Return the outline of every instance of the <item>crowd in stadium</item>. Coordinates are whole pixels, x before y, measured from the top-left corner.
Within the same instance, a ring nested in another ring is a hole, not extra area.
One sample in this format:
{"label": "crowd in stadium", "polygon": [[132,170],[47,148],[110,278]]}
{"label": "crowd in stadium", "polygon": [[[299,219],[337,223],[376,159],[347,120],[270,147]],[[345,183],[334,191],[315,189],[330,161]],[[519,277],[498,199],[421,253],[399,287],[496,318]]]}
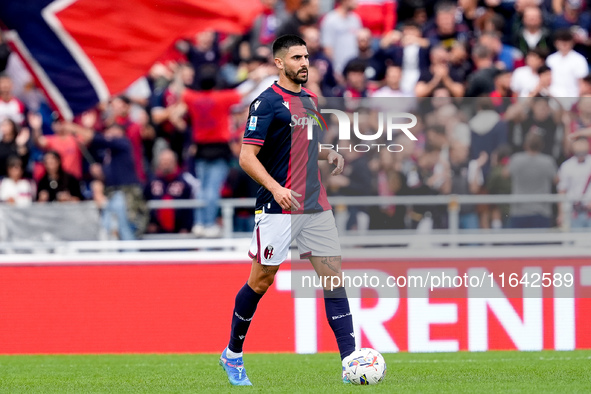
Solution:
{"label": "crowd in stadium", "polygon": [[[104,228],[121,239],[134,239],[144,233],[192,233],[206,237],[220,236],[217,200],[223,197],[252,197],[258,186],[238,167],[237,160],[250,102],[278,78],[269,45],[282,34],[299,34],[306,42],[310,56],[309,79],[305,86],[317,95],[321,104],[330,98],[356,99],[385,97],[417,115],[420,123],[412,130],[419,140],[413,142],[401,134],[395,140],[405,148],[398,154],[343,152],[348,163],[344,174],[327,180],[328,195],[540,194],[561,192],[581,201],[574,205],[571,226],[591,227],[591,161],[588,140],[591,134],[591,78],[587,59],[590,49],[591,14],[583,0],[419,0],[336,0],[293,0],[289,1],[261,0],[265,8],[245,36],[206,32],[180,40],[140,79],[115,98],[67,123],[55,113],[17,56],[2,42],[0,50],[0,201],[18,206],[39,202],[94,200],[104,212]],[[565,215],[552,205],[532,203],[510,206],[461,206],[460,228],[548,227],[562,224]],[[349,208],[348,228],[415,228],[428,217],[433,228],[447,228],[447,207],[416,207],[376,206]],[[147,210],[146,200],[195,199],[206,201],[203,209]],[[234,230],[252,230],[252,209],[236,209]],[[371,105],[359,111],[372,113]]]}

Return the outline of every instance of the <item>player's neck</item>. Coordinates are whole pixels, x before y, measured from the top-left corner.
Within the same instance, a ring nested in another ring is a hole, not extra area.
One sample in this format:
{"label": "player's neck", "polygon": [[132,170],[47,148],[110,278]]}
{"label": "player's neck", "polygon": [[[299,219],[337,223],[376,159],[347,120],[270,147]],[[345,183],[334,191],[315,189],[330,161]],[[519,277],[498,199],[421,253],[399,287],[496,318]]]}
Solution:
{"label": "player's neck", "polygon": [[296,83],[285,76],[284,75],[280,75],[277,84],[281,87],[285,89],[294,93],[300,93],[301,91],[301,84]]}

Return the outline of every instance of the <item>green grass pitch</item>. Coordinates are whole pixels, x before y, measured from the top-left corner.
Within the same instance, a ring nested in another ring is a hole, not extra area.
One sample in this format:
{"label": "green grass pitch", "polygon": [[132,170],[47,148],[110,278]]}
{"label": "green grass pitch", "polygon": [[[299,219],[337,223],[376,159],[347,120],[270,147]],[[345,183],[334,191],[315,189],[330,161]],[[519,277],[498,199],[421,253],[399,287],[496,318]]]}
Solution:
{"label": "green grass pitch", "polygon": [[337,354],[296,355],[282,354],[245,354],[245,364],[254,387],[230,387],[216,355],[51,355],[27,356],[0,356],[0,392],[79,393],[126,393],[253,392],[320,392],[324,393],[341,392],[345,393],[374,392],[467,392],[526,392],[531,393],[558,392],[562,393],[591,392],[591,351],[545,352],[488,352],[484,353],[384,354],[389,370],[384,382],[376,386],[357,386],[345,385],[340,382],[340,361]]}

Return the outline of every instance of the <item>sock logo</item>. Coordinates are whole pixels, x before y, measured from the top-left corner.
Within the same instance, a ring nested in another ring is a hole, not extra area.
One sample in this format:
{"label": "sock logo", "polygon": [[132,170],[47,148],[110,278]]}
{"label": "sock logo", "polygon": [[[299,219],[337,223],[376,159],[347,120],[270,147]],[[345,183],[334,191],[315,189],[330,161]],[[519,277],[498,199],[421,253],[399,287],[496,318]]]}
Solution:
{"label": "sock logo", "polygon": [[264,256],[266,260],[270,259],[273,255],[273,253],[274,249],[272,245],[268,245],[265,250],[264,252]]}
{"label": "sock logo", "polygon": [[346,317],[351,315],[351,312],[348,313],[335,316],[332,316],[332,320],[336,320],[341,318]]}
{"label": "sock logo", "polygon": [[243,335],[239,335],[239,339],[242,340],[246,337]]}
{"label": "sock logo", "polygon": [[355,334],[354,333],[350,333],[351,337],[355,338]]}
{"label": "sock logo", "polygon": [[241,316],[236,312],[235,311],[235,316],[239,318],[239,319],[243,321],[250,322],[252,319],[252,317],[247,319],[248,318],[245,318]]}

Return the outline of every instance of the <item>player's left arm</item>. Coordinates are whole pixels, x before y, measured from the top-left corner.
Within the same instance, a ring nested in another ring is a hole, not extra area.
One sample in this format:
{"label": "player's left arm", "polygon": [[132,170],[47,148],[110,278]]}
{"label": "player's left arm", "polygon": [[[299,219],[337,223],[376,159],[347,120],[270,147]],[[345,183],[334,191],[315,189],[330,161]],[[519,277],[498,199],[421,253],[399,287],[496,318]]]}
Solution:
{"label": "player's left arm", "polygon": [[331,175],[338,175],[342,173],[344,168],[344,164],[345,164],[343,156],[338,153],[332,149],[319,149],[319,153],[318,160],[327,160],[329,164],[333,164],[337,167],[331,172]]}

